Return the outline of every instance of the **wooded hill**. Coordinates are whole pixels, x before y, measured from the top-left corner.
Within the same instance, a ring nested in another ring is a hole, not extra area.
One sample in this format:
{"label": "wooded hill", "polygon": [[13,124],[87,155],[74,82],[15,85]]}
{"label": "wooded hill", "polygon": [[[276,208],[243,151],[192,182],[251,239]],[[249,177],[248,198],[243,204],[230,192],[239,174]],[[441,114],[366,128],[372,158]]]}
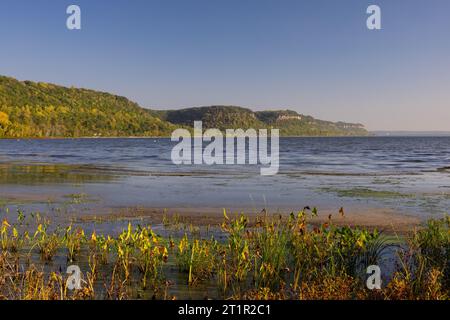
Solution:
{"label": "wooded hill", "polygon": [[194,121],[203,120],[203,128],[217,128],[223,130],[230,128],[268,128],[279,128],[281,136],[365,136],[369,134],[362,124],[357,124],[341,122],[334,122],[319,120],[307,115],[303,115],[291,110],[280,110],[255,112],[249,109],[235,106],[210,106],[206,107],[190,108],[178,110],[158,111],[152,111],[154,115],[162,119],[171,123],[192,127]]}
{"label": "wooded hill", "polygon": [[143,108],[124,97],[88,89],[70,88],[47,83],[27,81],[22,82],[9,77],[0,76],[0,138],[83,137],[170,136],[173,130],[179,127],[192,127],[193,121],[202,120],[204,128],[217,128],[222,130],[230,128],[268,128],[278,128],[283,136],[348,136],[369,134],[362,125],[340,122],[335,123],[316,119],[288,110],[254,112],[249,109],[233,106],[214,106],[173,110],[152,110]]}

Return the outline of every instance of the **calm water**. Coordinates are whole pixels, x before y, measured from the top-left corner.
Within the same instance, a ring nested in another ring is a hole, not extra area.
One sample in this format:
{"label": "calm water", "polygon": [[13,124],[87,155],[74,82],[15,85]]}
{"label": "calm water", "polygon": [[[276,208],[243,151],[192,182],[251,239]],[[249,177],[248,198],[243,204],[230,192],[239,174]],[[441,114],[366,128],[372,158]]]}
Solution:
{"label": "calm water", "polygon": [[228,208],[256,210],[266,207],[276,210],[293,210],[308,205],[326,209],[334,209],[342,206],[349,207],[385,208],[422,217],[444,214],[450,207],[450,137],[371,137],[367,138],[284,138],[280,140],[280,173],[275,176],[259,176],[259,166],[175,166],[169,158],[173,144],[169,139],[87,139],[65,140],[0,140],[0,202],[2,206],[22,207],[28,210],[45,210],[56,204],[68,210],[83,212],[95,212],[99,210],[130,207],[169,208]]}

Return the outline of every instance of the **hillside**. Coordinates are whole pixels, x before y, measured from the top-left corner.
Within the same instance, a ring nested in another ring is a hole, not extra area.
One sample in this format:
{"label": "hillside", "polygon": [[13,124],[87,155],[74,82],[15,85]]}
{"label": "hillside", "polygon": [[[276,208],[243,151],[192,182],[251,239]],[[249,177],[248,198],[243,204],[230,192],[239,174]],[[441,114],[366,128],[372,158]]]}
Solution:
{"label": "hillside", "polygon": [[339,122],[335,123],[316,119],[289,110],[253,112],[249,109],[233,106],[215,106],[192,108],[177,110],[153,110],[145,109],[124,97],[86,89],[69,88],[47,83],[26,81],[22,82],[9,77],[0,76],[0,138],[82,137],[102,136],[106,137],[123,136],[168,136],[178,127],[192,127],[193,121],[202,119],[204,128],[218,128],[222,130],[229,128],[279,128],[282,136],[338,136],[367,135],[368,133],[362,125]]}
{"label": "hillside", "polygon": [[256,113],[257,118],[264,122],[266,124],[280,129],[281,135],[286,136],[364,136],[369,135],[369,133],[362,124],[358,124],[342,122],[333,122],[316,119],[310,116],[299,114],[297,112],[290,110],[285,110],[283,111],[264,111]]}
{"label": "hillside", "polygon": [[207,107],[202,107],[182,109],[181,110],[153,111],[153,115],[157,116],[164,120],[174,124],[187,126],[191,127],[196,120],[203,120],[203,128],[217,128],[223,130],[229,128],[279,128],[281,136],[365,136],[369,134],[362,124],[356,124],[341,122],[331,122],[316,119],[310,116],[301,115],[294,111],[290,110],[265,111],[255,112],[249,109],[234,106],[211,106]]}
{"label": "hillside", "polygon": [[68,88],[46,83],[37,83],[29,81],[21,82],[12,78],[0,76],[0,137],[16,138],[23,137],[73,137],[96,136],[168,136],[176,127],[152,115],[146,110],[126,98],[106,93],[83,89]]}
{"label": "hillside", "polygon": [[160,117],[164,120],[174,124],[192,127],[194,121],[202,120],[204,128],[216,128],[222,130],[233,128],[263,128],[264,124],[256,116],[252,110],[240,107],[232,106],[210,106],[208,107],[199,107],[176,110],[160,111],[155,111],[155,115]]}

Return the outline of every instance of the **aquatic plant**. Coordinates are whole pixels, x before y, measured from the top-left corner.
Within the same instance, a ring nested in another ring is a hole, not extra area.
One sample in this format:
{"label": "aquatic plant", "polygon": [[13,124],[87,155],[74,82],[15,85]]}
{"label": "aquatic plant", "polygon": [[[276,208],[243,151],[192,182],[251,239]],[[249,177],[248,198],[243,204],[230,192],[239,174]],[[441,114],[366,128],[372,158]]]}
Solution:
{"label": "aquatic plant", "polygon": [[254,254],[255,266],[254,278],[256,287],[270,288],[274,290],[283,286],[285,273],[290,270],[288,266],[288,260],[290,255],[289,250],[290,240],[289,231],[282,219],[275,219],[277,220],[264,223],[262,227],[254,231],[253,236],[253,243],[251,252]]}
{"label": "aquatic plant", "polygon": [[418,249],[422,255],[427,257],[427,267],[439,269],[448,285],[450,285],[450,216],[446,216],[439,220],[429,220],[426,227],[414,233],[414,236],[412,240],[412,245]]}
{"label": "aquatic plant", "polygon": [[65,245],[68,250],[68,254],[67,258],[69,262],[73,262],[75,259],[75,257],[79,252],[86,239],[84,232],[85,231],[80,228],[76,230],[72,230],[72,225],[71,225],[66,229],[65,234],[63,240],[63,244]]}
{"label": "aquatic plant", "polygon": [[131,223],[129,223],[128,228],[121,233],[115,243],[117,254],[117,262],[122,268],[123,273],[124,271],[125,280],[128,280],[130,275],[131,262],[133,253],[135,249],[134,242],[136,238],[136,234],[133,233]]}
{"label": "aquatic plant", "polygon": [[[449,299],[450,290],[448,270],[450,238],[448,217],[438,220],[432,220],[413,233],[397,239],[394,247],[392,239],[375,230],[339,225],[331,218],[322,223],[312,223],[310,218],[319,215],[318,209],[305,208],[288,216],[272,215],[265,211],[253,220],[241,214],[231,218],[224,211],[224,221],[220,229],[225,238],[219,241],[214,238],[202,239],[195,228],[191,234],[188,227],[181,239],[172,235],[166,238],[156,234],[150,226],[139,226],[133,227],[131,223],[116,236],[97,234],[94,230],[88,238],[81,227],[51,228],[49,221],[40,217],[34,235],[30,238],[20,222],[16,224],[3,220],[0,230],[0,299],[99,299],[158,298],[171,299],[171,287],[185,281],[191,286],[217,286],[217,298],[252,299]],[[384,277],[382,289],[371,291],[365,285],[365,270],[368,265],[380,263],[387,249],[397,258],[390,277]],[[48,263],[55,256],[60,258],[67,254],[68,262],[76,260],[84,271],[81,289],[71,291],[66,288],[65,262],[61,264],[61,259]],[[38,248],[41,259],[32,251]],[[178,265],[178,271],[174,271],[173,264]],[[22,255],[23,248],[30,254]]]}
{"label": "aquatic plant", "polygon": [[160,240],[154,232],[149,228],[142,228],[138,233],[136,239],[137,255],[136,259],[139,269],[142,274],[142,280],[143,288],[147,288],[147,281],[149,277],[153,285],[155,285],[160,275],[160,270],[163,263],[167,261],[168,257],[168,251],[167,247],[161,244]]}
{"label": "aquatic plant", "polygon": [[55,233],[48,234],[47,231],[48,224],[46,223],[44,224],[39,224],[33,238],[35,242],[32,248],[36,245],[39,249],[39,252],[43,260],[47,260],[48,261],[52,259],[58,249],[60,245],[60,236]]}
{"label": "aquatic plant", "polygon": [[19,234],[18,229],[14,226],[10,225],[5,218],[2,223],[0,230],[0,239],[1,249],[4,251],[8,250],[11,252],[17,252],[23,247],[25,243],[29,238],[28,232],[25,231],[23,234]]}
{"label": "aquatic plant", "polygon": [[223,256],[220,273],[222,276],[222,286],[226,289],[230,283],[235,285],[234,290],[240,290],[240,284],[246,280],[252,266],[252,262],[250,254],[248,234],[247,233],[248,229],[247,228],[248,221],[246,217],[242,215],[235,219],[230,219],[224,209],[224,218],[225,220],[222,225],[222,230],[228,235],[228,243],[223,249]]}
{"label": "aquatic plant", "polygon": [[100,263],[105,264],[107,264],[109,260],[109,256],[112,250],[112,248],[114,244],[114,239],[112,239],[109,235],[106,237],[103,235],[97,235],[95,231],[94,231],[91,236],[89,242],[89,246],[92,252],[96,254],[97,259],[99,259]]}
{"label": "aquatic plant", "polygon": [[210,241],[196,239],[189,241],[187,234],[181,239],[177,248],[176,257],[177,264],[180,270],[188,273],[188,284],[193,285],[196,281],[208,278],[214,273],[216,262],[216,252],[218,244],[213,237]]}
{"label": "aquatic plant", "polygon": [[387,286],[385,296],[390,299],[427,299],[440,300],[449,298],[450,290],[450,223],[449,216],[445,216],[442,220],[429,220],[424,228],[415,231],[412,237],[407,240],[407,245],[403,246],[397,253],[399,266],[396,271],[391,282]]}

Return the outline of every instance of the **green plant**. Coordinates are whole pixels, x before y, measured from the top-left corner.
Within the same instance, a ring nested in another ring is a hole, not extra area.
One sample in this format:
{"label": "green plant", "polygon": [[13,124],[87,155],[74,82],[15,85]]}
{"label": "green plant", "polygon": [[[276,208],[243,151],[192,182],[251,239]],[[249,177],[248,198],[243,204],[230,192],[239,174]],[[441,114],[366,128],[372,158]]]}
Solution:
{"label": "green plant", "polygon": [[86,239],[84,232],[85,231],[81,229],[73,230],[71,225],[66,229],[63,241],[64,244],[68,250],[68,254],[67,258],[69,262],[73,262],[75,259],[75,257],[79,252]]}
{"label": "green plant", "polygon": [[149,228],[143,228],[138,233],[136,238],[137,256],[136,258],[139,269],[142,274],[142,283],[144,288],[146,288],[148,279],[149,277],[151,282],[154,286],[159,279],[161,271],[162,264],[168,260],[168,250],[166,246],[160,244],[160,240],[154,232]]}
{"label": "green plant", "polygon": [[60,245],[60,239],[58,235],[54,233],[48,234],[47,231],[47,224],[39,224],[33,238],[34,238],[35,244],[39,249],[42,259],[46,260],[48,261],[52,259],[58,249]]}
{"label": "green plant", "polygon": [[183,238],[180,240],[176,256],[177,263],[181,271],[188,273],[188,284],[192,285],[194,283],[198,280],[210,277],[213,273],[215,269],[216,258],[215,255],[217,247],[217,243],[213,238],[210,241],[194,239],[191,243],[189,240],[186,233]]}

